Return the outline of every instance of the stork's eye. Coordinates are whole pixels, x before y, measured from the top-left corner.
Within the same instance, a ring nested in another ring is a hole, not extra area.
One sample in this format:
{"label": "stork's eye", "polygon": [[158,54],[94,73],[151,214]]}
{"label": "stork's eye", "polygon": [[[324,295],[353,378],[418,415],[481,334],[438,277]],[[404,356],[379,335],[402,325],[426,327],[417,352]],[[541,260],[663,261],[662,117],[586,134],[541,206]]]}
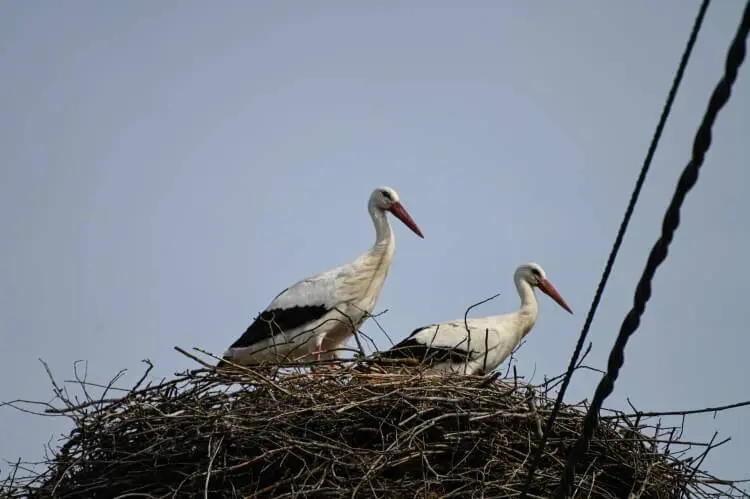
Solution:
{"label": "stork's eye", "polygon": [[386,191],[382,191],[382,194],[386,199],[391,200],[392,200],[392,198],[390,193]]}
{"label": "stork's eye", "polygon": [[540,272],[537,268],[532,268],[534,267],[531,268],[531,272],[534,276],[539,277],[541,277],[541,273]]}

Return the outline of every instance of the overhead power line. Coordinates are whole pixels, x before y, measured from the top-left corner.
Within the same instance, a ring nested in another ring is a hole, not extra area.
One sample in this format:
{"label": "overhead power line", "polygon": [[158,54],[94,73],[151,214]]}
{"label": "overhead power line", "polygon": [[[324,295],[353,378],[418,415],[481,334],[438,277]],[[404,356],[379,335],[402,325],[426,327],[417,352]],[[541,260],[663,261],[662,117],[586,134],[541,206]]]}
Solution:
{"label": "overhead power line", "polygon": [[554,406],[546,424],[542,439],[537,446],[520,498],[525,499],[537,469],[541,463],[543,452],[551,430],[559,412],[566,390],[571,379],[609,277],[638,199],[671,109],[709,5],[711,0],[704,0],[695,19],[690,36],[687,42],[656,128],[629,201],[592,302],[569,364]]}
{"label": "overhead power line", "polygon": [[614,389],[614,385],[624,361],[624,352],[628,339],[636,330],[651,294],[651,283],[658,267],[668,257],[668,249],[680,221],[680,209],[687,195],[697,182],[699,173],[712,140],[712,128],[720,111],[728,101],[739,70],[745,58],[747,37],[750,30],[750,0],[745,7],[742,19],[727,54],[724,75],[714,89],[693,142],[692,157],[679,178],[676,189],[664,216],[661,235],[652,248],[644,270],[636,287],[633,306],[624,319],[615,343],[610,353],[607,369],[596,389],[594,396],[585,418],[583,432],[567,460],[561,481],[555,492],[555,498],[566,498],[574,478],[576,461],[588,450],[589,443],[598,424],[600,410],[604,401]]}

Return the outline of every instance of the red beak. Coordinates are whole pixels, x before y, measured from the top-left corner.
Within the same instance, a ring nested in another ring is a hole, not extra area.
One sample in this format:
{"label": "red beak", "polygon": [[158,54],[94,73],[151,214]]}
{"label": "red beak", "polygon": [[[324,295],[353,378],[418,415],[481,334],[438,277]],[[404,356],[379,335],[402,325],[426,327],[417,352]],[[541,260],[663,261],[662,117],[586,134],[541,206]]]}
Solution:
{"label": "red beak", "polygon": [[423,239],[424,237],[421,231],[414,221],[400,202],[396,201],[391,206],[389,210],[392,214],[400,220],[416,234]]}
{"label": "red beak", "polygon": [[541,280],[538,286],[540,290],[541,290],[555,301],[563,308],[571,314],[573,314],[572,310],[561,296],[554,286],[546,278]]}

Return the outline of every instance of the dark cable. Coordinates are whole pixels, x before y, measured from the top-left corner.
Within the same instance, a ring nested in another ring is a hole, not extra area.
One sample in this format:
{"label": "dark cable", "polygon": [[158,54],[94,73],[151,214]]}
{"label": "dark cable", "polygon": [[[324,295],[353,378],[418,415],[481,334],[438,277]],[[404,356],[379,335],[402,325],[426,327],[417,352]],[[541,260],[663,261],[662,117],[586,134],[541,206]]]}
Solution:
{"label": "dark cable", "polygon": [[691,34],[684,51],[661,115],[625,213],[609,256],[572,356],[551,414],[547,421],[542,439],[536,449],[534,457],[523,488],[520,495],[520,499],[525,499],[534,477],[535,472],[539,467],[548,438],[561,406],[563,398],[574,371],[583,346],[609,277],[650,166],[679,87],[708,7],[711,0],[704,0],[695,19]]}
{"label": "dark cable", "polygon": [[746,5],[740,25],[728,51],[725,64],[725,73],[713,91],[705,113],[694,139],[691,159],[680,177],[674,194],[664,216],[661,235],[654,245],[649,255],[646,265],[635,291],[633,306],[625,318],[609,357],[607,371],[597,387],[589,409],[585,417],[583,433],[578,439],[572,453],[567,460],[563,475],[554,497],[559,498],[566,497],[574,478],[576,461],[588,450],[588,446],[598,423],[599,412],[604,401],[613,390],[620,369],[624,363],[624,350],[628,340],[638,327],[651,293],[651,283],[658,267],[667,258],[669,245],[680,222],[680,209],[687,195],[697,182],[699,172],[712,141],[712,128],[719,112],[730,99],[732,87],[746,55],[746,40],[750,31],[750,0]]}

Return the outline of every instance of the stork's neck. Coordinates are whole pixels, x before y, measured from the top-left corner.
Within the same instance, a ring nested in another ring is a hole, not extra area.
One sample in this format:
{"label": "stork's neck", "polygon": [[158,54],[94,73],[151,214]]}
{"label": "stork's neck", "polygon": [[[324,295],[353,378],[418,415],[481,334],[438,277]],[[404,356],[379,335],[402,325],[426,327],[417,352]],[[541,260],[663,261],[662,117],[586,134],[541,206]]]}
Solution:
{"label": "stork's neck", "polygon": [[515,282],[518,293],[521,299],[521,306],[518,311],[519,319],[522,324],[521,332],[524,337],[533,326],[536,320],[538,312],[538,304],[533,287],[523,278],[516,278]]}
{"label": "stork's neck", "polygon": [[369,211],[372,218],[376,233],[376,240],[372,250],[387,248],[394,246],[394,235],[386,214],[383,210],[373,205],[369,205]]}

